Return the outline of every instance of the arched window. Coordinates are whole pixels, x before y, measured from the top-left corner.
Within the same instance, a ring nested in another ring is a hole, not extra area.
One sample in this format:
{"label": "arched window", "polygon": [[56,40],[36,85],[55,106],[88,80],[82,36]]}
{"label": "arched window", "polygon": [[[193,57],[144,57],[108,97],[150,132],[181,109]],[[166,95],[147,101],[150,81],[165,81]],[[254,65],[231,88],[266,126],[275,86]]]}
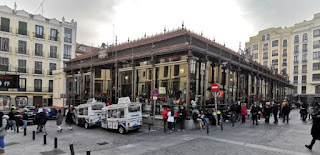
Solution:
{"label": "arched window", "polygon": [[262,36],[262,41],[265,41],[265,35]]}
{"label": "arched window", "polygon": [[283,47],[287,47],[287,40],[284,40],[283,43]]}
{"label": "arched window", "polygon": [[266,40],[270,40],[270,34],[267,34]]}
{"label": "arched window", "polygon": [[303,41],[307,41],[308,40],[308,36],[306,32],[304,35],[303,33]]}
{"label": "arched window", "polygon": [[299,43],[299,36],[297,34],[294,38],[294,43]]}

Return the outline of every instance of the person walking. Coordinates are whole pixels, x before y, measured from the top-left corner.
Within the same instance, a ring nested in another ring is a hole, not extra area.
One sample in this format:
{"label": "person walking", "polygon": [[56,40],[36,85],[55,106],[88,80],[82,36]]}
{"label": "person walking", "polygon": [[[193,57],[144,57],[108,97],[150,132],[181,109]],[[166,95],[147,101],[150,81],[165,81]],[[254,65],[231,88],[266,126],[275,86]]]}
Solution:
{"label": "person walking", "polygon": [[6,130],[7,120],[3,113],[4,112],[0,112],[0,116],[1,120],[0,125],[0,154],[2,154],[5,152],[4,148],[5,150],[5,145],[4,138],[6,135]]}
{"label": "person walking", "polygon": [[310,144],[311,145],[306,145],[304,146],[311,150],[312,150],[313,145],[314,145],[316,140],[320,140],[320,104],[318,103],[319,104],[314,107],[312,116],[313,122],[311,130],[312,140]]}
{"label": "person walking", "polygon": [[172,107],[171,110],[170,109],[167,113],[168,131],[169,129],[171,133],[173,129],[174,117],[174,111]]}
{"label": "person walking", "polygon": [[179,109],[178,115],[180,122],[180,130],[185,131],[185,123],[186,115],[186,111],[184,107],[185,106],[180,106],[180,111]]}
{"label": "person walking", "polygon": [[9,117],[9,122],[10,126],[12,126],[14,130],[15,131],[16,131],[16,127],[15,114],[14,110],[16,109],[12,108],[11,109],[11,110],[8,115]]}
{"label": "person walking", "polygon": [[284,124],[286,120],[288,125],[289,119],[290,108],[288,104],[287,105],[287,100],[285,99],[282,104],[281,107],[281,108],[283,115],[283,122]]}
{"label": "person walking", "polygon": [[252,106],[250,111],[252,115],[253,125],[255,124],[255,121],[257,126],[258,124],[258,115],[259,107],[257,106],[257,102],[254,102],[254,105]]}
{"label": "person walking", "polygon": [[266,104],[264,108],[265,118],[265,123],[269,123],[270,116],[271,110],[270,106],[270,102],[266,102]]}
{"label": "person walking", "polygon": [[72,130],[73,117],[72,110],[70,107],[69,109],[66,117],[66,121],[68,125],[68,129],[71,130]]}
{"label": "person walking", "polygon": [[58,129],[56,130],[59,132],[63,131],[62,130],[61,126],[63,119],[63,115],[61,111],[62,110],[58,110],[58,113],[56,117],[56,124]]}
{"label": "person walking", "polygon": [[246,117],[247,113],[246,103],[243,103],[241,109],[242,120],[242,124],[244,124],[246,120],[245,115]]}
{"label": "person walking", "polygon": [[303,121],[307,121],[306,120],[308,112],[308,105],[306,103],[302,102],[301,108],[300,111],[302,118]]}
{"label": "person walking", "polygon": [[22,129],[27,129],[27,125],[28,119],[27,110],[24,110],[23,116],[23,120],[21,121],[23,121],[23,125],[21,129],[24,130]]}
{"label": "person walking", "polygon": [[274,117],[274,123],[278,123],[278,114],[279,108],[277,103],[273,102],[272,108],[272,112]]}
{"label": "person walking", "polygon": [[39,109],[40,113],[38,113],[38,119],[37,117],[38,121],[37,119],[38,125],[38,131],[35,133],[43,132],[43,130],[46,135],[47,133],[46,128],[45,126],[47,121],[47,117],[43,110],[44,109]]}
{"label": "person walking", "polygon": [[241,111],[241,104],[239,100],[236,106],[236,118],[239,122],[240,121]]}

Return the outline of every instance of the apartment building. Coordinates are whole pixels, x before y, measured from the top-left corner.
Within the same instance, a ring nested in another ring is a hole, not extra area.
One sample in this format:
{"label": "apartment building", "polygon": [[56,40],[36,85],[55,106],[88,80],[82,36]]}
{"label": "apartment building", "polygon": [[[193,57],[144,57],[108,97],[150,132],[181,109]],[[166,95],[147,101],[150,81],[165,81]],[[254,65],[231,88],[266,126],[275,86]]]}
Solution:
{"label": "apartment building", "polygon": [[302,101],[310,103],[314,100],[320,100],[320,13],[314,15],[313,20],[305,20],[290,27],[280,28],[270,28],[260,31],[257,36],[250,37],[250,41],[246,43],[246,47],[251,53],[254,60],[263,65],[273,69],[276,72],[280,74],[286,74],[291,82],[295,87],[293,94],[296,99]]}
{"label": "apartment building", "polygon": [[52,105],[53,80],[52,71],[63,68],[65,62],[75,57],[77,23],[73,20],[67,22],[63,17],[61,22],[54,18],[50,19],[42,16],[43,15],[34,15],[22,10],[12,9],[6,6],[0,6],[0,75],[19,75],[19,82],[20,88],[16,89],[0,88],[0,109],[7,109],[11,105],[21,106],[28,105],[42,106],[47,105]]}

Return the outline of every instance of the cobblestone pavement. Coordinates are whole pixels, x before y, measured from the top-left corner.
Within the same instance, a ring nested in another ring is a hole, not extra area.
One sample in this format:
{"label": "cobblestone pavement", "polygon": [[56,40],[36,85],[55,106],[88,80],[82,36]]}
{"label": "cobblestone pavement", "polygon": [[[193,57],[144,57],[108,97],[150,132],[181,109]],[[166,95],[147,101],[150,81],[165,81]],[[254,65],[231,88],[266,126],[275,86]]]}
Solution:
{"label": "cobblestone pavement", "polygon": [[[255,154],[264,155],[275,154],[302,155],[315,154],[320,155],[320,141],[317,141],[312,152],[308,150],[303,145],[309,144],[312,138],[310,134],[311,125],[311,121],[301,122],[297,109],[291,112],[289,124],[283,123],[281,119],[278,124],[265,124],[262,118],[258,126],[252,124],[251,120],[247,118],[247,124],[236,123],[234,128],[230,123],[224,123],[224,130],[222,131],[214,126],[210,126],[209,135],[205,130],[201,131],[198,129],[182,132],[171,132],[163,133],[163,129],[156,128],[155,131],[149,131],[147,125],[138,131],[132,132],[122,135],[115,131],[102,129],[98,127],[89,129],[84,129],[83,127],[73,126],[73,130],[64,130],[60,133],[56,132],[55,120],[48,121],[47,126],[48,133],[47,138],[47,144],[43,146],[43,134],[36,135],[36,140],[32,140],[32,131],[37,127],[33,125],[28,126],[27,136],[23,136],[23,132],[17,133],[9,132],[5,138],[6,146],[6,154],[11,155],[42,155],[65,154],[70,154],[69,144],[73,143],[76,155],[85,155],[87,150],[91,150],[91,154],[143,154],[147,155],[152,154],[158,155],[163,154],[182,154],[191,155],[198,154],[202,155],[209,154],[235,154],[240,155]],[[58,149],[54,149],[54,137],[58,137]],[[272,118],[269,122],[273,122]]]}

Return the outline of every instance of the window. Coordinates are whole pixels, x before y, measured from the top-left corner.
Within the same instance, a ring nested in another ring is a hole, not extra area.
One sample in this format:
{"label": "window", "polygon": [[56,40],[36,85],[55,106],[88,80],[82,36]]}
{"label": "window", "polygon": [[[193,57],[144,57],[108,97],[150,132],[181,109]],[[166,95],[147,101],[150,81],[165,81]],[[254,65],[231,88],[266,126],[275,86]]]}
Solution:
{"label": "window", "polygon": [[287,69],[285,68],[283,69],[282,70],[283,75],[287,74]]}
{"label": "window", "polygon": [[44,34],[43,33],[44,29],[43,26],[36,25],[35,30],[36,28],[35,33],[35,37],[40,38],[44,38]]}
{"label": "window", "polygon": [[320,40],[316,40],[318,41],[314,41],[313,44],[313,49],[320,48]]}
{"label": "window", "polygon": [[253,59],[258,59],[258,53],[254,53],[253,55]]}
{"label": "window", "polygon": [[287,49],[284,49],[283,52],[283,56],[286,57],[287,55]]}
{"label": "window", "polygon": [[174,65],[174,76],[178,76],[179,74],[180,66],[178,65]]}
{"label": "window", "polygon": [[66,28],[64,30],[64,42],[66,42],[71,43],[72,41],[72,29]]}
{"label": "window", "polygon": [[315,86],[315,94],[320,94],[320,86]]}
{"label": "window", "polygon": [[272,52],[272,56],[278,56],[278,50],[273,50]]}
{"label": "window", "polygon": [[298,73],[298,66],[294,66],[294,73]]}
{"label": "window", "polygon": [[304,35],[303,33],[303,41],[307,41],[308,40],[308,36],[306,32]]}
{"label": "window", "polygon": [[294,43],[299,43],[299,36],[297,34],[294,38]]}
{"label": "window", "polygon": [[297,94],[297,87],[295,85],[294,90],[294,94]]}
{"label": "window", "polygon": [[304,75],[302,77],[302,83],[306,83],[307,77],[308,76]]}
{"label": "window", "polygon": [[263,45],[263,50],[268,50],[268,43],[267,43]]}
{"label": "window", "polygon": [[95,72],[95,78],[101,78],[101,69],[96,69]]}
{"label": "window", "polygon": [[0,57],[0,71],[9,71],[9,59],[4,57]]}
{"label": "window", "polygon": [[50,34],[50,40],[52,40],[57,41],[58,39],[58,30],[54,29],[51,29]]}
{"label": "window", "polygon": [[313,70],[320,70],[320,63],[313,63]]}
{"label": "window", "polygon": [[276,60],[272,60],[272,64],[273,66],[278,65],[278,59],[274,59]]}
{"label": "window", "polygon": [[26,65],[27,63],[26,62],[28,61],[19,59],[18,62],[18,72],[22,73],[26,73]]}
{"label": "window", "polygon": [[284,40],[283,43],[283,47],[287,47],[287,40]]}
{"label": "window", "polygon": [[35,72],[33,73],[38,74],[42,74],[42,62],[36,61],[35,62]]}
{"label": "window", "polygon": [[294,56],[294,63],[298,63],[299,61],[298,56]]}
{"label": "window", "polygon": [[94,104],[96,105],[92,105],[91,108],[93,110],[103,110],[101,109],[105,106],[102,104]]}
{"label": "window", "polygon": [[320,36],[320,29],[316,29],[318,30],[314,30],[313,33],[313,37],[317,37]]}
{"label": "window", "polygon": [[268,59],[268,53],[263,53],[263,59]]}
{"label": "window", "polygon": [[267,34],[266,40],[270,40],[270,34]]}
{"label": "window", "polygon": [[124,110],[125,109],[122,108],[118,109],[118,118],[124,118]]}
{"label": "window", "polygon": [[24,35],[28,35],[27,32],[27,23],[25,22],[19,21],[19,25],[18,34]]}
{"label": "window", "polygon": [[40,79],[35,79],[34,82],[34,91],[37,92],[42,92],[42,80]]}
{"label": "window", "polygon": [[303,44],[302,52],[303,50],[303,52],[307,51],[307,44]]}
{"label": "window", "polygon": [[147,79],[152,80],[152,70],[150,68],[149,73],[149,78]]}
{"label": "window", "polygon": [[18,91],[26,91],[26,79],[24,78],[20,78],[19,80],[19,84],[20,88],[18,88]]}
{"label": "window", "polygon": [[48,91],[51,92],[53,92],[53,80],[49,80],[49,87]]}
{"label": "window", "polygon": [[320,51],[316,52],[313,52],[313,58],[314,60],[319,58],[320,56]]}
{"label": "window", "polygon": [[306,94],[306,86],[302,86],[301,88],[301,92],[302,94]]}
{"label": "window", "polygon": [[146,75],[146,72],[144,70],[143,72],[143,77],[147,76]]}
{"label": "window", "polygon": [[258,50],[258,44],[254,44],[252,50]]}
{"label": "window", "polygon": [[312,81],[320,81],[320,74],[313,74],[312,77]]}
{"label": "window", "polygon": [[64,57],[62,58],[67,59],[71,59],[71,47],[73,46],[69,45],[66,45],[65,43],[64,48]]}
{"label": "window", "polygon": [[262,41],[265,41],[265,35],[262,36]]}
{"label": "window", "polygon": [[195,74],[196,68],[196,61],[194,60],[190,60],[190,72],[191,74]]}
{"label": "window", "polygon": [[27,54],[27,42],[25,41],[19,40],[18,43],[18,53],[23,54]]}
{"label": "window", "polygon": [[128,111],[129,113],[134,112],[140,112],[140,106],[136,105],[129,105],[128,107]]}
{"label": "window", "polygon": [[298,83],[298,76],[294,76],[294,83]]}
{"label": "window", "polygon": [[287,59],[283,59],[282,67],[283,66],[287,66]]}
{"label": "window", "polygon": [[2,17],[1,18],[1,31],[10,32],[10,19]]}
{"label": "window", "polygon": [[294,46],[294,53],[299,53],[299,45],[295,45],[297,46]]}
{"label": "window", "polygon": [[263,62],[263,66],[268,67],[268,63],[269,62],[265,61]]}
{"label": "window", "polygon": [[274,47],[278,46],[278,42],[280,42],[278,40],[274,40],[273,42],[272,40],[272,47]]}
{"label": "window", "polygon": [[10,52],[9,49],[10,49],[9,46],[9,38],[5,38],[4,37],[0,38],[0,46],[1,50],[0,48],[1,51]]}
{"label": "window", "polygon": [[50,46],[50,52],[49,57],[52,58],[58,58],[57,51],[57,46]]}
{"label": "window", "polygon": [[56,70],[56,64],[54,63],[49,63],[49,75],[52,75],[52,71]]}
{"label": "window", "polygon": [[307,54],[303,54],[305,55],[302,55],[302,62],[307,62]]}
{"label": "window", "polygon": [[302,73],[307,73],[307,65],[302,65]]}
{"label": "window", "polygon": [[170,67],[166,66],[164,68],[164,77],[168,77],[168,68]]}
{"label": "window", "polygon": [[35,43],[35,56],[43,56],[43,44]]}

